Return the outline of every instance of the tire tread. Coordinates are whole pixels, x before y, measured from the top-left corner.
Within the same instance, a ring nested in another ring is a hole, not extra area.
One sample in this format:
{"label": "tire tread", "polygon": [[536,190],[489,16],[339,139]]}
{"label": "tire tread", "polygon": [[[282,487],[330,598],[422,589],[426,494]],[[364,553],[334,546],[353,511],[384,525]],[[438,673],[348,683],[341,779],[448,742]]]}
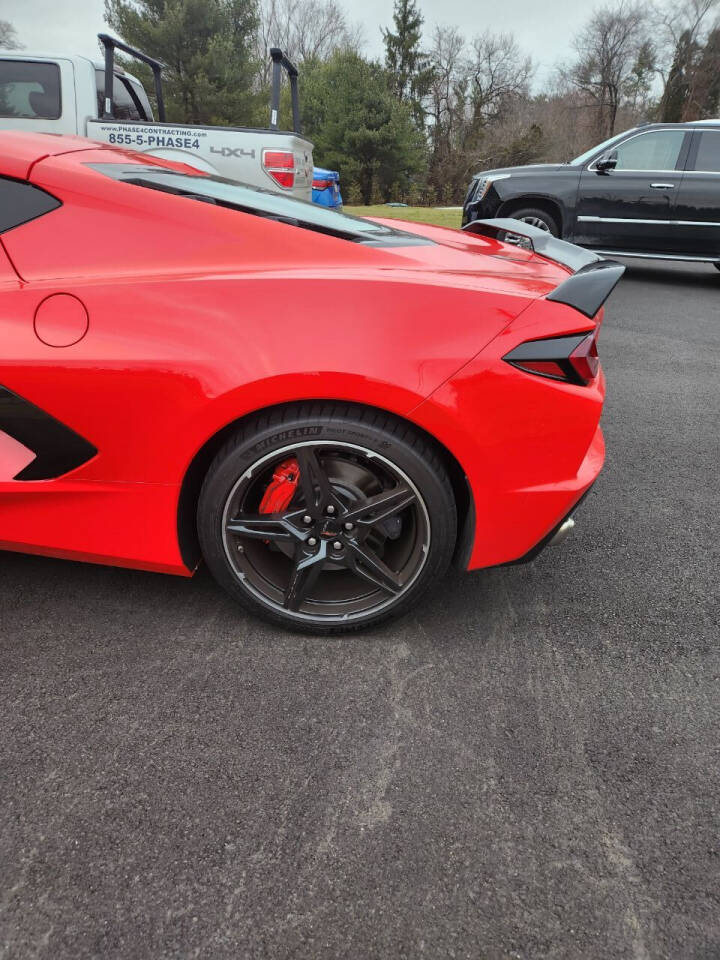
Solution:
{"label": "tire tread", "polygon": [[262,615],[265,619],[299,631],[318,635],[356,632],[394,616],[397,611],[407,612],[407,604],[399,603],[397,607],[380,613],[366,621],[352,621],[346,624],[331,623],[327,625],[309,624],[294,620],[291,624],[271,608],[262,606],[259,601],[235,593],[228,581],[232,574],[223,577],[211,560],[218,547],[204,529],[203,510],[209,487],[218,468],[240,448],[247,444],[253,437],[298,421],[329,424],[353,422],[390,435],[394,441],[403,444],[429,468],[441,485],[444,494],[445,516],[433,516],[434,526],[445,527],[451,534],[441,555],[436,555],[434,565],[438,568],[435,579],[442,576],[448,568],[457,535],[457,518],[453,491],[443,460],[438,449],[417,430],[397,417],[375,408],[347,403],[327,401],[305,401],[260,412],[245,419],[219,449],[204,479],[200,494],[198,508],[198,532],[203,553],[216,578],[248,608]]}

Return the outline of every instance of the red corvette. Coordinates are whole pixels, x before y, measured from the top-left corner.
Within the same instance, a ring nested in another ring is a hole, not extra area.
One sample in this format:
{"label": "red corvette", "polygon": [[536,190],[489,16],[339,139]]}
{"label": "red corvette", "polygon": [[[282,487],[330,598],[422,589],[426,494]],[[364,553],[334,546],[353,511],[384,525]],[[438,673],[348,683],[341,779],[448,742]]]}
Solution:
{"label": "red corvette", "polygon": [[466,231],[352,218],[324,208],[197,173],[189,168],[70,137],[0,134],[0,548],[191,576],[202,556],[219,582],[247,608],[278,623],[319,632],[354,628],[406,610],[455,563],[471,569],[524,560],[557,533],[601,469],[605,450],[599,424],[605,391],[596,349],[602,306],[624,269],[516,221],[475,222]]}

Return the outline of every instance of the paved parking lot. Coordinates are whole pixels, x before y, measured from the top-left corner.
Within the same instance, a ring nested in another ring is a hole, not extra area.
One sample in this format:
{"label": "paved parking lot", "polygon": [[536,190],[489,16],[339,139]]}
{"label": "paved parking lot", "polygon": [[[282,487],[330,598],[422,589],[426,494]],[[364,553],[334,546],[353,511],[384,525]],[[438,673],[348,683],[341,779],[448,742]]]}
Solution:
{"label": "paved parking lot", "polygon": [[718,516],[720,447],[720,274],[710,267],[632,264],[610,308],[600,347],[609,381],[606,470],[579,512],[575,536],[529,565],[454,578],[409,619],[352,639],[324,640],[282,635],[240,614],[203,573],[195,581],[0,554],[0,957],[5,958],[431,958],[715,958],[720,956],[720,685]]}

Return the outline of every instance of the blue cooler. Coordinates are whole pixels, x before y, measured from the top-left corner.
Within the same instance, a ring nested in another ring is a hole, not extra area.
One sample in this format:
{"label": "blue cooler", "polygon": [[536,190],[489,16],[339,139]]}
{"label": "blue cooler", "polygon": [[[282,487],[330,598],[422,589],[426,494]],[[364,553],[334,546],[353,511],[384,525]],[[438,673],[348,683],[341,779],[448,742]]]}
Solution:
{"label": "blue cooler", "polygon": [[339,185],[339,173],[335,171],[314,167],[313,171],[312,198],[313,202],[330,208],[334,208],[338,209],[342,207],[343,203]]}

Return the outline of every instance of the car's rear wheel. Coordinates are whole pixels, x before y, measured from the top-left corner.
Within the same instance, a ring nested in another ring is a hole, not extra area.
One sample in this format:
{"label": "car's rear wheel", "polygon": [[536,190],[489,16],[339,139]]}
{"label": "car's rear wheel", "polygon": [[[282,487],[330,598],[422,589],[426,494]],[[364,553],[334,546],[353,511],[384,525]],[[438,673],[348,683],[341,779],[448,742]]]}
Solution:
{"label": "car's rear wheel", "polygon": [[560,233],[559,225],[554,217],[544,210],[537,208],[528,207],[513,211],[510,215],[511,217],[550,233],[553,237],[559,237]]}
{"label": "car's rear wheel", "polygon": [[198,527],[203,556],[218,582],[249,610],[277,624],[318,633],[339,632],[360,628],[408,610],[447,571],[456,539],[456,505],[445,468],[436,448],[408,426],[375,411],[345,406],[315,404],[278,411],[249,420],[218,453],[203,484],[198,507]]}

